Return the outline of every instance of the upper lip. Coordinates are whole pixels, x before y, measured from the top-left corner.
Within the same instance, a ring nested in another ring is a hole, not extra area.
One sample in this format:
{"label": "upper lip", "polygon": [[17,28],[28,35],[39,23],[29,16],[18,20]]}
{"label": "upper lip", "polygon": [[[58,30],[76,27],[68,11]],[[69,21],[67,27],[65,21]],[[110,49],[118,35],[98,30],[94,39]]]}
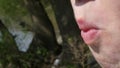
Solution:
{"label": "upper lip", "polygon": [[94,29],[98,30],[98,27],[92,23],[89,23],[83,20],[77,20],[77,23],[79,27],[81,30],[82,31],[86,32],[90,30],[90,29]]}

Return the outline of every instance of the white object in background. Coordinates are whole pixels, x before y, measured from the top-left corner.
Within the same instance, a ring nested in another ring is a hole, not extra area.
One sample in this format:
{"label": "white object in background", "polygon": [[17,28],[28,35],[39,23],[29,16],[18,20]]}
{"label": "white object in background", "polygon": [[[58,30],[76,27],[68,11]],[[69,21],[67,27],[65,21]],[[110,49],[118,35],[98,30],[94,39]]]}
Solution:
{"label": "white object in background", "polygon": [[17,35],[15,38],[15,40],[19,50],[25,52],[27,51],[33,39],[34,35],[32,32],[25,32],[27,33],[21,32],[19,32],[15,35]]}
{"label": "white object in background", "polygon": [[14,29],[9,29],[9,32],[16,38],[14,38],[16,43],[19,50],[19,51],[26,52],[27,51],[29,47],[32,42],[34,35],[34,33],[29,31],[25,31]]}

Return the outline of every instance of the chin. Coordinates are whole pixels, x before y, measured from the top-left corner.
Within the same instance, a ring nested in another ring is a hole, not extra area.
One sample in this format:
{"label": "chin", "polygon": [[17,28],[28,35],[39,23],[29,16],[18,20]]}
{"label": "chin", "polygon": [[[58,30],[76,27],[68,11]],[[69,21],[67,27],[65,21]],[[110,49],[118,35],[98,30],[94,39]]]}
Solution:
{"label": "chin", "polygon": [[102,68],[120,68],[120,53],[117,53],[111,52],[108,50],[104,51],[104,53],[100,51],[102,50],[98,49],[100,50],[96,49],[96,51],[93,47],[89,47],[96,60]]}
{"label": "chin", "polygon": [[[98,63],[99,63],[102,68],[120,68],[120,62],[113,63],[109,62],[110,60],[109,61],[104,59],[105,60],[101,59],[96,59]],[[108,56],[108,58],[109,58],[109,57]],[[112,60],[111,59],[111,61],[112,61]]]}

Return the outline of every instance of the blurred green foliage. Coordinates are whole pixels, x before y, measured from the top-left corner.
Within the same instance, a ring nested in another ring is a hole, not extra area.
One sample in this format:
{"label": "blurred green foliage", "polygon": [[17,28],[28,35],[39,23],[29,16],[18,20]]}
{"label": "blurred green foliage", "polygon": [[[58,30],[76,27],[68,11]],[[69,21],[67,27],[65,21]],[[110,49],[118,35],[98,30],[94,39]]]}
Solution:
{"label": "blurred green foliage", "polygon": [[23,1],[24,0],[6,0],[8,1],[4,0],[0,0],[0,15],[5,16],[5,17],[8,16],[14,18],[18,18],[27,14],[28,13],[26,9],[24,9],[26,8],[22,6],[24,6]]}
{"label": "blurred green foliage", "polygon": [[[47,49],[41,46],[43,44],[33,44],[35,43],[31,44],[31,45],[29,49],[26,53],[22,52],[19,51],[17,47],[13,36],[9,33],[8,28],[12,23],[12,26],[16,28],[16,29],[18,28],[24,31],[26,31],[26,30],[31,28],[29,27],[24,28],[18,25],[21,21],[25,23],[25,24],[27,23],[28,25],[32,25],[33,22],[32,21],[29,13],[25,5],[24,4],[23,0],[0,0],[0,20],[2,20],[2,21],[6,27],[1,29],[0,30],[1,34],[2,32],[2,37],[1,36],[0,38],[2,38],[2,42],[1,40],[0,43],[0,68],[39,68],[43,66],[44,66],[45,63],[51,63],[50,59],[51,59],[50,55],[51,55],[47,50]],[[40,39],[36,40],[39,41],[39,40]]]}
{"label": "blurred green foliage", "polygon": [[[2,37],[2,41],[0,43],[0,68],[44,68],[42,67],[47,68],[49,67],[43,67],[50,64],[51,65],[52,65],[51,62],[56,59],[53,59],[57,57],[53,57],[51,53],[47,51],[48,50],[40,45],[42,44],[40,44],[38,39],[35,39],[33,40],[39,43],[32,43],[29,49],[26,53],[20,52],[18,51],[17,47],[13,38],[6,28],[2,29],[0,29],[0,32],[1,30],[3,36]],[[33,23],[31,19],[30,15],[24,4],[23,0],[0,0],[0,19],[3,19],[5,23],[5,26],[7,23],[9,27],[9,23],[13,23],[15,25],[13,26],[17,26],[15,24],[21,21],[23,21],[29,24],[30,25],[34,24]],[[46,10],[51,21],[55,22],[55,23],[52,24],[55,24],[56,23],[56,21],[54,15],[53,15],[54,13],[52,9],[51,8],[50,2],[47,1],[49,0],[41,0],[43,5],[44,5],[45,10]],[[83,66],[87,68],[87,65],[85,61],[87,60],[86,55],[88,54],[88,48],[84,46],[80,46],[80,49],[79,50],[81,51],[80,55],[81,53],[80,59],[77,60],[82,60],[79,62],[83,65],[80,67],[84,67]],[[64,65],[63,67],[66,68],[79,68],[74,62],[70,62],[68,61],[69,63],[66,62],[60,63]],[[73,41],[72,37],[69,37],[67,41]],[[27,27],[28,30],[31,27]],[[67,59],[65,56],[64,59]],[[56,26],[55,28],[57,28]],[[85,54],[86,52],[87,54]],[[68,57],[70,57],[69,55]],[[52,59],[52,61],[50,60]],[[26,28],[25,29],[26,31]],[[49,43],[48,44],[49,46]],[[62,68],[62,65],[61,66]]]}

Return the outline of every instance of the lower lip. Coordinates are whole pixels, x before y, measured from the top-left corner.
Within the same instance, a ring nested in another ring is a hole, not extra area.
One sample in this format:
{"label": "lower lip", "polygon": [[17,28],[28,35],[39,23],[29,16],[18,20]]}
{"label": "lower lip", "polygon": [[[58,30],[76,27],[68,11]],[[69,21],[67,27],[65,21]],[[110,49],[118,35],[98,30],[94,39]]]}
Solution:
{"label": "lower lip", "polygon": [[87,31],[81,31],[81,35],[86,44],[89,44],[87,45],[94,43],[94,42],[98,36],[100,32],[98,29],[91,29]]}

